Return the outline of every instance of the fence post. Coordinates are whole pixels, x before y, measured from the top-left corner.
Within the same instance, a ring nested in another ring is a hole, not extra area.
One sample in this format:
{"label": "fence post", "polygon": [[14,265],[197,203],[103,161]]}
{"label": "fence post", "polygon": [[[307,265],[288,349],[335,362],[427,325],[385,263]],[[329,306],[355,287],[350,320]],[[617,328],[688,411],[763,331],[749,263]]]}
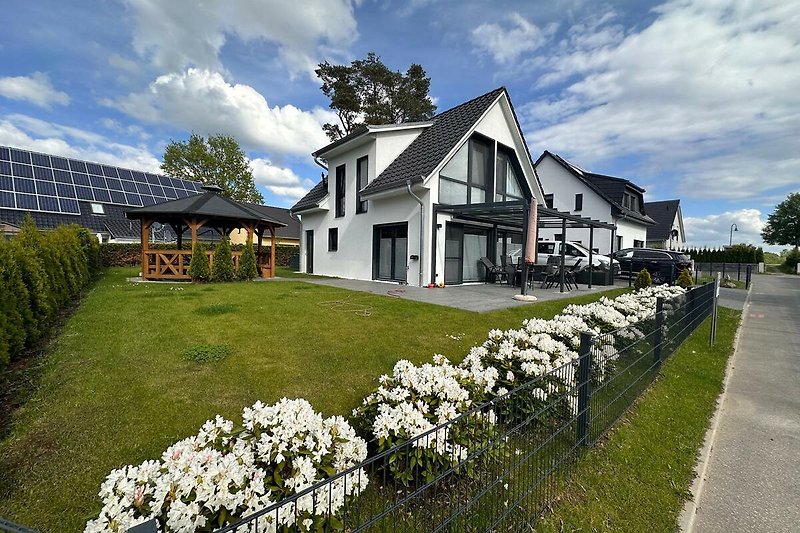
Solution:
{"label": "fence post", "polygon": [[577,445],[588,445],[590,405],[591,389],[590,385],[592,360],[591,349],[593,342],[593,337],[591,333],[586,332],[582,332],[580,338],[578,380],[578,394]]}
{"label": "fence post", "polygon": [[657,371],[660,368],[662,360],[663,326],[663,304],[664,300],[663,297],[658,297],[656,301],[655,328],[655,333],[653,350],[654,366]]}
{"label": "fence post", "polygon": [[741,263],[737,263],[737,281],[741,281]]}
{"label": "fence post", "polygon": [[752,274],[752,265],[748,265],[746,269],[746,290],[749,290],[751,282]]}
{"label": "fence post", "polygon": [[712,316],[710,336],[710,344],[712,347],[715,343],[716,338],[717,314],[717,307],[719,294],[719,290],[721,277],[720,273],[718,272],[714,279],[713,286]]}

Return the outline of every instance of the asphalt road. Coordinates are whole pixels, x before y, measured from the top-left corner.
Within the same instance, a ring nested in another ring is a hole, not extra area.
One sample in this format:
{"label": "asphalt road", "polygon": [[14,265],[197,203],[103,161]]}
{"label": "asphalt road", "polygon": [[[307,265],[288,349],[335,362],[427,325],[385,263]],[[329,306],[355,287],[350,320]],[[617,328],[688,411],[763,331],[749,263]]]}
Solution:
{"label": "asphalt road", "polygon": [[800,532],[800,276],[757,276],[746,310],[740,338],[709,459],[692,531],[699,533]]}

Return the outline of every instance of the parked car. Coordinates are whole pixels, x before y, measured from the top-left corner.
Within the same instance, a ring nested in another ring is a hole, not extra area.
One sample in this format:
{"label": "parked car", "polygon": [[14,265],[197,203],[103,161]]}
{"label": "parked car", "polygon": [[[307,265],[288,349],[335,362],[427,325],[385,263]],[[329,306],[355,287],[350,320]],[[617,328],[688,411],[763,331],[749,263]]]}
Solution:
{"label": "parked car", "polygon": [[691,259],[682,253],[673,251],[647,248],[626,248],[613,253],[613,258],[619,262],[622,275],[629,275],[636,276],[642,269],[646,268],[650,274],[654,284],[668,283],[673,281],[685,267],[691,269]]}
{"label": "parked car", "polygon": [[[577,242],[565,242],[565,266],[570,267],[580,259],[582,259],[581,267],[585,268],[589,263],[589,250]],[[562,241],[537,241],[537,248],[536,265],[546,265],[549,257],[554,256],[560,257]],[[595,252],[592,255],[592,263],[595,268],[601,268],[607,270],[612,259],[608,257]],[[511,257],[515,263],[518,262],[521,250],[517,250]],[[621,269],[618,261],[614,260],[614,271],[617,275]]]}

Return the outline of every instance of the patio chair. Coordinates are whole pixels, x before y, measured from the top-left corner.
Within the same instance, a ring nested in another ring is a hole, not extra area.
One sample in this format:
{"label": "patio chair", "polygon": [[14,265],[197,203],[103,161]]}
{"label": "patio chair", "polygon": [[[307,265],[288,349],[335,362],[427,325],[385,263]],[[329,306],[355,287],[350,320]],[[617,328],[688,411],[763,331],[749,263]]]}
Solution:
{"label": "patio chair", "polygon": [[571,290],[573,285],[576,290],[577,288],[577,284],[575,274],[581,270],[580,266],[583,260],[584,259],[578,259],[572,266],[572,267],[565,271],[565,281],[568,289]]}
{"label": "patio chair", "polygon": [[489,282],[488,281],[490,274],[495,282],[499,276],[501,283],[503,278],[506,274],[505,270],[501,267],[493,264],[488,257],[481,257],[479,261],[486,269],[486,274],[485,282]]}
{"label": "patio chair", "polygon": [[560,257],[556,256],[549,256],[542,276],[542,282],[540,288],[550,288],[560,276],[559,265],[560,267]]}
{"label": "patio chair", "polygon": [[510,285],[516,285],[516,277],[518,272],[514,264],[509,262],[503,268],[507,283]]}

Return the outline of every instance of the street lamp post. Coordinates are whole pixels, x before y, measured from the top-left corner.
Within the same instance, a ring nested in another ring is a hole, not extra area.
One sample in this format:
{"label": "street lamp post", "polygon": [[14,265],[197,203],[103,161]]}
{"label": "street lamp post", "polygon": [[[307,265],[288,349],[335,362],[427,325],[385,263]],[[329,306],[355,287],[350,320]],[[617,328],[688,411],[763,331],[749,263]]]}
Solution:
{"label": "street lamp post", "polygon": [[730,229],[730,237],[729,246],[732,246],[732,241],[733,233],[734,231],[738,231],[738,225],[737,227],[736,223],[732,223]]}

